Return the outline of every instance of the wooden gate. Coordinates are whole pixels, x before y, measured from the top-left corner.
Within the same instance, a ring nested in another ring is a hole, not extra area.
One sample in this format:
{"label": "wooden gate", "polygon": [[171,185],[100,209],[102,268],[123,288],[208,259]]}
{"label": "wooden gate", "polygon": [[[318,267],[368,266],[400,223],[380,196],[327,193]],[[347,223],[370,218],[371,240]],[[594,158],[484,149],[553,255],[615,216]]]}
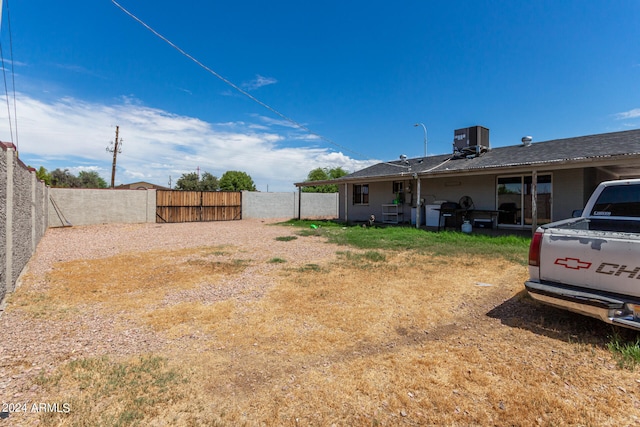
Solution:
{"label": "wooden gate", "polygon": [[195,222],[240,220],[242,213],[242,192],[234,192],[194,191],[171,190],[156,190],[156,222],[174,223],[179,222]]}

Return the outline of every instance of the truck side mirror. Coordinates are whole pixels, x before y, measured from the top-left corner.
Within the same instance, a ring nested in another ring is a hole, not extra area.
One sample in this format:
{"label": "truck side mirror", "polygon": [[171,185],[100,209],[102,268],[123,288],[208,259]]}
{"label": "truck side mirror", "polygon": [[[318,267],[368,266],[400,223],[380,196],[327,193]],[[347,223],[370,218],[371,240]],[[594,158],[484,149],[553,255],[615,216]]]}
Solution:
{"label": "truck side mirror", "polygon": [[572,214],[572,218],[577,218],[582,216],[583,210],[581,209],[577,209],[579,210],[573,210]]}

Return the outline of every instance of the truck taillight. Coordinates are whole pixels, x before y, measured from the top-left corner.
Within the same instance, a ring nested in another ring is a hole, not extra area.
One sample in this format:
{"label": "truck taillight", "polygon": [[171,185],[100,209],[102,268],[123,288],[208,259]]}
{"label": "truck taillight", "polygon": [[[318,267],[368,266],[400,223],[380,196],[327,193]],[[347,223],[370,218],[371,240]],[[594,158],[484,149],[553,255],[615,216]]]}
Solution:
{"label": "truck taillight", "polygon": [[542,241],[543,236],[543,232],[535,232],[530,244],[529,253],[529,260],[528,264],[531,266],[535,266],[540,267],[540,249]]}

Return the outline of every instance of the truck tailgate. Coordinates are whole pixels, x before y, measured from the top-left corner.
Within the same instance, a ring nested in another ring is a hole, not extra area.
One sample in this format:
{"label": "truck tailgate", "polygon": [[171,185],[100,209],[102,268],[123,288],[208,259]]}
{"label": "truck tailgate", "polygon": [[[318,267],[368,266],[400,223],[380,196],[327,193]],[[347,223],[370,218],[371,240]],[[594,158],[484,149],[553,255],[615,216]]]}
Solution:
{"label": "truck tailgate", "polygon": [[561,283],[633,296],[640,297],[640,235],[632,233],[611,232],[550,228],[545,230],[543,237],[540,264],[540,280]]}

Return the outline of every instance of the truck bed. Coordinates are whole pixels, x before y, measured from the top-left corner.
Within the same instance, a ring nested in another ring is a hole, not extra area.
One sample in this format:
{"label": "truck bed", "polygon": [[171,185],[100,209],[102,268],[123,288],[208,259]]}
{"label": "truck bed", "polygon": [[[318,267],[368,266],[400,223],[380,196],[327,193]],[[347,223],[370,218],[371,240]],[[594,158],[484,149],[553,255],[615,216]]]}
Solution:
{"label": "truck bed", "polygon": [[[640,223],[637,219],[632,220],[601,218],[595,218],[576,218],[563,221],[556,223],[553,228],[557,229],[574,230],[582,230],[597,231],[612,232],[636,234],[640,234]],[[547,228],[549,227],[542,226],[542,228]]]}

